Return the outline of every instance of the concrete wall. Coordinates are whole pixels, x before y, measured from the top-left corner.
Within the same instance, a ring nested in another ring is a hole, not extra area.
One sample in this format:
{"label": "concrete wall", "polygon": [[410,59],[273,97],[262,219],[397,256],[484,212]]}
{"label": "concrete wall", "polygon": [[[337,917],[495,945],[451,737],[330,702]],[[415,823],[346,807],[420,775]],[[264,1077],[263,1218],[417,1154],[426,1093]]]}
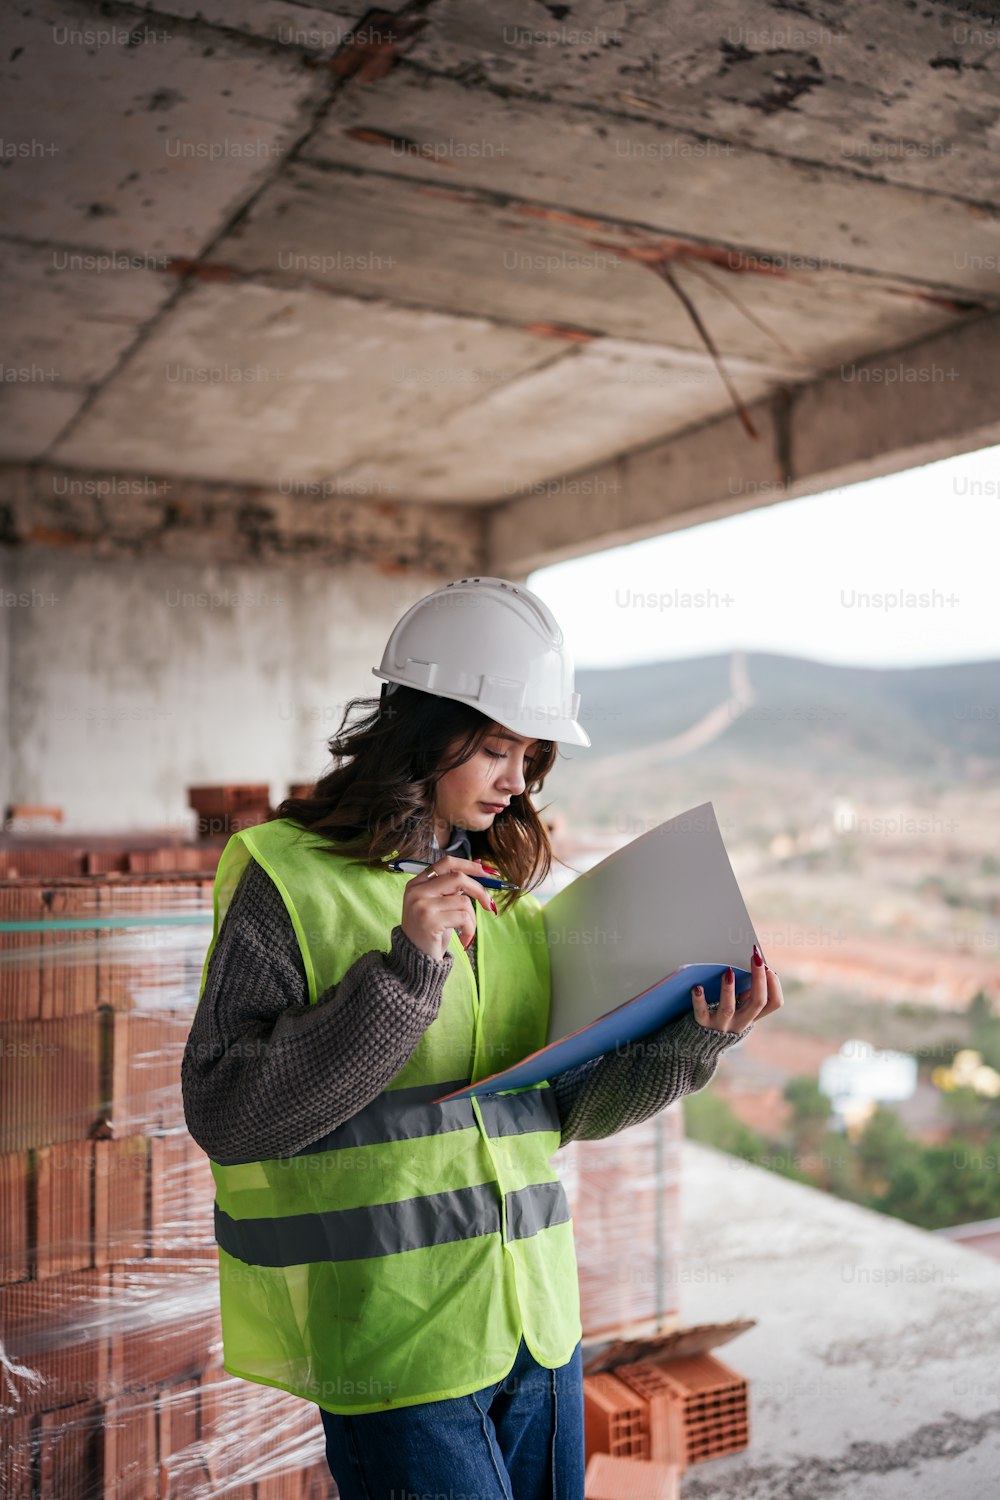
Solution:
{"label": "concrete wall", "polygon": [[446,580],[427,574],[387,575],[368,565],[330,570],[94,558],[50,548],[26,548],[0,553],[5,590],[17,592],[24,603],[3,609],[0,627],[0,684],[7,679],[2,669],[4,633],[9,639],[8,766],[3,799],[61,805],[70,829],[115,829],[171,826],[194,832],[194,816],[186,806],[185,786],[201,782],[268,782],[274,799],[284,795],[289,781],[311,779],[330,764],[325,742],[336,730],[347,698],[378,693],[381,682],[371,675],[393,624],[408,605]]}

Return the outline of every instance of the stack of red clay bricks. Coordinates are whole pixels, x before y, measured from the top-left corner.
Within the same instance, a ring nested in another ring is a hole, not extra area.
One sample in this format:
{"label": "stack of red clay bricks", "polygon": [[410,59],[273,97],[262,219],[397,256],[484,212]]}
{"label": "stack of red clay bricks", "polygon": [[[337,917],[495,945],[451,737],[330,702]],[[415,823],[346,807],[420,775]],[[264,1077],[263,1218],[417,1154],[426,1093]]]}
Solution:
{"label": "stack of red clay bricks", "polygon": [[0,1494],[7,1500],[241,1500],[324,1500],[331,1492],[318,1413],[312,1404],[230,1377],[221,1368],[216,1251],[211,1220],[214,1189],[209,1162],[185,1132],[179,1070],[211,934],[212,875],[199,876],[141,875],[0,880],[0,1049],[5,1075],[0,1101],[0,1320],[5,1348],[0,1377]]}
{"label": "stack of red clay bricks", "polygon": [[[198,814],[198,844],[176,843],[169,833],[143,832],[135,834],[76,835],[53,831],[62,820],[62,810],[8,806],[5,832],[0,833],[0,879],[48,879],[82,875],[210,872],[216,869],[225,840],[240,829],[258,825],[271,815],[269,786],[262,783],[188,787],[189,806]],[[51,811],[51,828],[45,832],[18,830],[25,821],[17,814]],[[289,796],[305,796],[313,789],[309,783],[292,783],[289,787]]]}
{"label": "stack of red clay bricks", "polygon": [[212,873],[218,864],[222,848],[208,845],[153,845],[146,839],[143,847],[131,847],[133,841],[124,836],[119,840],[102,839],[99,846],[92,846],[85,838],[74,842],[61,837],[44,840],[12,839],[0,848],[0,879],[49,879],[86,875],[165,873]]}
{"label": "stack of red clay bricks", "polygon": [[584,1376],[585,1438],[588,1459],[586,1500],[634,1500],[646,1496],[676,1500],[680,1477],[689,1466],[745,1449],[749,1442],[747,1380],[715,1357],[705,1353],[690,1356],[619,1364],[613,1370]]}
{"label": "stack of red clay bricks", "polygon": [[571,1207],[580,1286],[582,1324],[587,1342],[607,1337],[626,1338],[662,1332],[678,1322],[680,1229],[680,1153],[683,1134],[683,1117],[679,1103],[622,1133],[600,1140],[571,1143],[555,1158]]}
{"label": "stack of red clay bricks", "polygon": [[203,839],[231,834],[266,821],[271,814],[270,801],[270,787],[266,784],[193,785],[187,789],[189,806],[198,814],[198,836]]}
{"label": "stack of red clay bricks", "polygon": [[585,1478],[585,1500],[678,1500],[680,1470],[674,1465],[596,1453],[587,1463]]}
{"label": "stack of red clay bricks", "polygon": [[[0,835],[0,879],[51,879],[72,874],[170,874],[180,870],[194,875],[215,869],[226,838],[243,828],[251,828],[271,816],[270,787],[262,783],[187,787],[187,800],[198,816],[198,844],[175,843],[169,836],[157,843],[155,834],[67,834],[63,832],[12,832]],[[303,795],[313,789],[304,782],[289,785],[289,796]],[[8,807],[9,814],[46,810],[42,808]],[[53,827],[61,820],[61,808],[51,808]],[[12,816],[8,825],[14,827],[19,820]]]}

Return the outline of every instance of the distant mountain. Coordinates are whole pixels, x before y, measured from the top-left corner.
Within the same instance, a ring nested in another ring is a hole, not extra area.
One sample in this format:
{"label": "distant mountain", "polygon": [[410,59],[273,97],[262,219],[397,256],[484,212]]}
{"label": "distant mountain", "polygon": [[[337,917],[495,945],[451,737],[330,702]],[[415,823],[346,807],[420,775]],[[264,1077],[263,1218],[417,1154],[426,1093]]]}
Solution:
{"label": "distant mountain", "polygon": [[581,694],[581,721],[593,740],[591,750],[566,750],[574,767],[614,757],[619,771],[688,762],[721,768],[792,765],[820,770],[960,773],[974,766],[979,774],[1000,768],[1000,661],[913,668],[875,669],[833,665],[768,653],[737,653],[607,669],[578,669],[577,687]]}

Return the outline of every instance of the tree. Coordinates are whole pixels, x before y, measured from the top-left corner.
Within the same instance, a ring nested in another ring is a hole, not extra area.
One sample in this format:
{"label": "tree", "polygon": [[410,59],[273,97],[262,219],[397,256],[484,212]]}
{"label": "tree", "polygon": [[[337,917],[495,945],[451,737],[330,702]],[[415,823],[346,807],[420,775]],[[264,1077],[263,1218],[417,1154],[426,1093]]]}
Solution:
{"label": "tree", "polygon": [[939,1227],[941,1207],[939,1189],[939,1177],[927,1156],[927,1152],[914,1142],[915,1149],[907,1152],[904,1158],[894,1162],[888,1167],[888,1179],[883,1189],[875,1195],[868,1206],[924,1227]]}
{"label": "tree", "polygon": [[686,1134],[691,1138],[746,1160],[753,1161],[768,1152],[768,1144],[762,1136],[745,1125],[735,1114],[728,1102],[706,1089],[685,1097],[683,1107]]}
{"label": "tree", "polygon": [[894,1112],[879,1104],[862,1131],[857,1146],[860,1162],[866,1178],[876,1186],[876,1191],[884,1191],[894,1167],[905,1160],[912,1160],[914,1154],[919,1152],[919,1143],[911,1140],[903,1124]]}
{"label": "tree", "polygon": [[971,999],[968,1005],[966,1013],[970,1026],[974,1029],[995,1020],[990,1001],[983,990],[979,990]]}
{"label": "tree", "polygon": [[929,1227],[944,1227],[948,1225],[1000,1216],[1000,1180],[997,1169],[1000,1162],[1000,1137],[995,1135],[984,1144],[954,1138],[948,1144],[928,1148],[926,1154],[935,1174],[936,1186],[934,1202],[923,1222]]}
{"label": "tree", "polygon": [[955,1133],[964,1137],[978,1136],[984,1138],[995,1131],[1000,1123],[1000,1101],[982,1096],[970,1087],[960,1087],[942,1092],[940,1102],[942,1111],[947,1118],[951,1128]]}
{"label": "tree", "polygon": [[817,1079],[808,1075],[801,1075],[788,1081],[783,1091],[783,1097],[793,1106],[789,1127],[793,1142],[797,1148],[808,1149],[815,1147],[825,1130],[830,1115],[830,1101],[820,1088]]}
{"label": "tree", "polygon": [[968,1022],[971,1046],[980,1052],[983,1062],[992,1067],[1000,1069],[1000,1019],[994,1013],[991,1002],[983,991],[979,991],[972,998],[967,1008],[966,1015]]}

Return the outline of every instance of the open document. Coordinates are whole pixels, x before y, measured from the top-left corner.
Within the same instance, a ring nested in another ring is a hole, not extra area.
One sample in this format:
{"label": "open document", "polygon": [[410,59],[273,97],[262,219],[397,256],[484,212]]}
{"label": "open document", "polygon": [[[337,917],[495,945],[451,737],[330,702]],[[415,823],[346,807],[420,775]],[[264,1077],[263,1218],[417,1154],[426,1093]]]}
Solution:
{"label": "open document", "polygon": [[756,937],[731,866],[713,808],[710,801],[656,826],[575,879],[542,907],[551,965],[552,999],[547,1046],[501,1071],[442,1098],[458,1098],[528,1087],[651,1033],[692,1008],[690,988],[703,983],[709,1003],[718,1000],[722,975],[730,964],[736,972],[736,994],[750,987],[749,963]]}

